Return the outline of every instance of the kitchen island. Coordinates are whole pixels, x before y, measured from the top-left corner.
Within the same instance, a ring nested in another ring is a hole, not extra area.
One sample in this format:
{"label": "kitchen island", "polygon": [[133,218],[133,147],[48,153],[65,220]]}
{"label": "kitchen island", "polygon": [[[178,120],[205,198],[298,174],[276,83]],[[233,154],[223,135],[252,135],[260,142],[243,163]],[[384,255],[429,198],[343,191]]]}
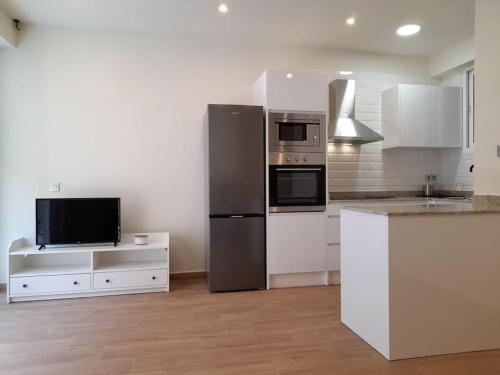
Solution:
{"label": "kitchen island", "polygon": [[341,321],[389,360],[426,356],[500,348],[500,207],[467,203],[396,205],[355,205],[341,209]]}

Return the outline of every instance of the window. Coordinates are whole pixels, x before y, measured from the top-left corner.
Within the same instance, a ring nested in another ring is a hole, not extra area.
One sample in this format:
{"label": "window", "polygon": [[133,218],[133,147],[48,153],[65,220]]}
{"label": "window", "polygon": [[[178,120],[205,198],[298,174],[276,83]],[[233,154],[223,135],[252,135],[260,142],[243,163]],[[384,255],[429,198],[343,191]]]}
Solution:
{"label": "window", "polygon": [[464,71],[464,89],[464,108],[465,130],[465,148],[472,148],[474,144],[475,140],[474,123],[474,97],[475,75],[474,68],[470,67]]}

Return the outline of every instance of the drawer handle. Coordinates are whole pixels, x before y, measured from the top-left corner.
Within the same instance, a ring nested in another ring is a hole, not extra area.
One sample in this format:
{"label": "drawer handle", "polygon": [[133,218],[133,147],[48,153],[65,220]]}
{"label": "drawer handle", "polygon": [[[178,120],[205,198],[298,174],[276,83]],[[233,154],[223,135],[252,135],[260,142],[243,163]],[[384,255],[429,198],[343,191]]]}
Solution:
{"label": "drawer handle", "polygon": [[154,276],[153,275],[152,280],[156,280],[156,276]]}
{"label": "drawer handle", "polygon": [[110,279],[106,279],[105,281],[106,283],[110,283]]}
{"label": "drawer handle", "polygon": [[73,285],[77,286],[75,285],[78,285],[78,283],[79,282],[75,281],[74,280]]}
{"label": "drawer handle", "polygon": [[29,286],[27,284],[23,284],[22,286],[23,288],[27,288]]}

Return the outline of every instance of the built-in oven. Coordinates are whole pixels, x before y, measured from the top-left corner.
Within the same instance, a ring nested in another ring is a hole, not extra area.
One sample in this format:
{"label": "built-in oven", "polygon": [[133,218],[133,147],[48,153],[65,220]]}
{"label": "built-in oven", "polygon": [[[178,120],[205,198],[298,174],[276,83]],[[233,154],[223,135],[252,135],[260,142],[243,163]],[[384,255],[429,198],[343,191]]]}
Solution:
{"label": "built-in oven", "polygon": [[312,164],[310,165],[299,164],[295,165],[269,165],[269,208],[270,212],[296,212],[325,211],[326,207],[326,169],[324,164]]}
{"label": "built-in oven", "polygon": [[272,152],[323,152],[326,144],[326,135],[325,122],[326,118],[324,113],[299,112],[270,112],[268,121],[269,127],[269,151]]}

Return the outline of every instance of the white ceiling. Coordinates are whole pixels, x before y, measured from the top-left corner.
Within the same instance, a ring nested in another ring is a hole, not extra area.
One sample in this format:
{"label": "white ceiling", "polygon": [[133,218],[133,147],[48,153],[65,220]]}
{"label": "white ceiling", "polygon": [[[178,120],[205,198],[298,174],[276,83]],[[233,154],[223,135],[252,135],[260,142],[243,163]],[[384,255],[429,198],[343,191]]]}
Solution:
{"label": "white ceiling", "polygon": [[[204,37],[263,43],[273,43],[329,47],[363,51],[419,55],[430,55],[472,35],[474,30],[474,0],[220,0],[0,0],[0,6],[12,16],[32,25],[93,30],[134,31],[158,31],[193,37]],[[395,36],[395,28],[404,23],[419,23],[423,29],[417,36],[403,39]],[[229,6],[229,12],[223,16],[216,10],[222,1]],[[358,23],[353,27],[346,26],[345,18],[355,15]]]}

